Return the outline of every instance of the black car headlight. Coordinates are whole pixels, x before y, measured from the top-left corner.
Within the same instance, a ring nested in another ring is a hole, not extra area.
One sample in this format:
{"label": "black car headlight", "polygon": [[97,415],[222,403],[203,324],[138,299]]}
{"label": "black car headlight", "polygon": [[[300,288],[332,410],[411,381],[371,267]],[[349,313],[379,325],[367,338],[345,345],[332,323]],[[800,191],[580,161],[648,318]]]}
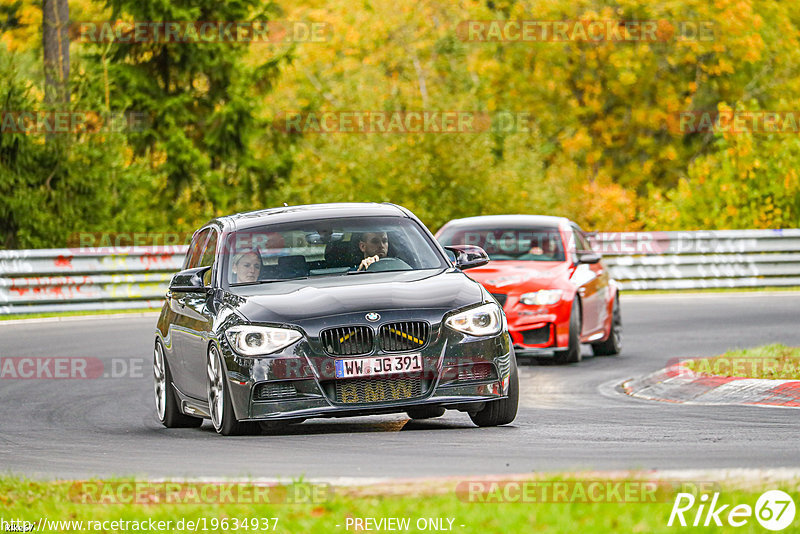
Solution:
{"label": "black car headlight", "polygon": [[503,327],[503,315],[502,311],[498,305],[494,303],[488,303],[456,314],[449,317],[445,320],[445,325],[454,330],[474,336],[489,336],[499,334]]}
{"label": "black car headlight", "polygon": [[280,350],[296,342],[302,338],[302,334],[296,330],[284,328],[247,325],[238,325],[230,328],[225,332],[226,338],[234,350],[238,353],[245,356],[252,356],[267,355]]}

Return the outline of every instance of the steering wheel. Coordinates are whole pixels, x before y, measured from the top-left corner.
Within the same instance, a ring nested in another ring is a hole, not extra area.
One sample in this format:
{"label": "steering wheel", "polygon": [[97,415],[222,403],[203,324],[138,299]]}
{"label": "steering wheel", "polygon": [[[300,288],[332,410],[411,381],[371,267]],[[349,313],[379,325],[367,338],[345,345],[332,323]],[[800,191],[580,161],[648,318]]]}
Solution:
{"label": "steering wheel", "polygon": [[406,270],[412,270],[411,266],[401,259],[389,257],[381,258],[377,261],[369,265],[366,271],[374,272],[383,271]]}

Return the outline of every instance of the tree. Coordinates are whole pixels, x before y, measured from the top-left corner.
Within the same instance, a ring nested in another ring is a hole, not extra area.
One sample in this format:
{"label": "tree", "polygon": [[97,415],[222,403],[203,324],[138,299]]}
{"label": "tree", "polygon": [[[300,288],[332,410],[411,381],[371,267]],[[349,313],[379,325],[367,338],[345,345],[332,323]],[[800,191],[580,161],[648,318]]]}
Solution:
{"label": "tree", "polygon": [[[255,155],[252,145],[257,134],[268,128],[255,114],[257,100],[268,92],[277,76],[279,63],[284,56],[262,56],[253,65],[244,62],[249,44],[245,42],[169,42],[154,40],[147,42],[114,43],[109,51],[112,105],[150,115],[150,127],[141,133],[131,135],[131,142],[136,155],[148,158],[154,171],[165,179],[158,192],[181,220],[193,223],[240,204],[242,191],[249,192],[271,187],[275,170],[268,158],[270,152]],[[207,21],[230,22],[265,20],[276,12],[276,6],[256,0],[221,2],[217,0],[179,0],[168,2],[152,0],[110,0],[114,19],[121,17],[138,21]]]}
{"label": "tree", "polygon": [[59,103],[68,103],[70,99],[68,86],[70,66],[68,27],[69,29],[69,9],[67,0],[43,0],[42,34],[43,38],[45,84],[45,100],[50,106]]}

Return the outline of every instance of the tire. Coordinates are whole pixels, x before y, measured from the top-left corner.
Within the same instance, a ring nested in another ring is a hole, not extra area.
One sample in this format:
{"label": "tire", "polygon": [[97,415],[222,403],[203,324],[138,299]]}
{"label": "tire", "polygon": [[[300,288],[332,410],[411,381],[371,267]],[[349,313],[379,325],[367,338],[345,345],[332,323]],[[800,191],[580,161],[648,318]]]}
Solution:
{"label": "tire", "polygon": [[156,410],[156,414],[160,422],[167,428],[195,428],[202,425],[203,419],[187,415],[181,412],[172,384],[172,378],[161,341],[156,341],[155,345],[153,365],[154,377],[154,391]]}
{"label": "tire", "polygon": [[226,436],[252,434],[258,433],[260,429],[257,423],[249,422],[241,422],[236,419],[231,399],[223,362],[218,350],[215,345],[211,345],[207,354],[207,395],[212,423],[217,433]]}
{"label": "tire", "polygon": [[473,423],[480,427],[487,427],[503,425],[513,422],[517,414],[519,398],[519,379],[516,358],[512,352],[511,357],[511,366],[509,390],[507,398],[495,401],[487,402],[483,409],[477,412],[471,412],[469,415]]}
{"label": "tire", "polygon": [[429,419],[442,416],[446,412],[445,408],[438,406],[422,406],[410,409],[406,412],[409,418],[416,420]]}
{"label": "tire", "polygon": [[582,361],[582,356],[580,343],[581,321],[579,300],[575,298],[572,305],[569,324],[569,335],[568,350],[556,353],[554,360],[557,364],[576,363]]}
{"label": "tire", "polygon": [[605,341],[592,344],[593,354],[599,356],[616,355],[621,352],[622,344],[622,338],[621,340],[622,330],[621,315],[619,302],[619,298],[616,297],[613,304],[612,313],[612,322],[608,337]]}

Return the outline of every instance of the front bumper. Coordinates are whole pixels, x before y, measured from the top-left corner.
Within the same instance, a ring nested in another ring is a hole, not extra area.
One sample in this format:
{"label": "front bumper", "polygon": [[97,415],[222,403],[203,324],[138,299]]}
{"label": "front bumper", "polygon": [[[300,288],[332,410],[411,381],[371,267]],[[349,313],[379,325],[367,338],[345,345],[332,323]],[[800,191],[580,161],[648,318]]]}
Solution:
{"label": "front bumper", "polygon": [[520,304],[518,295],[509,295],[504,307],[508,322],[508,327],[516,355],[523,357],[542,357],[553,356],[559,352],[566,351],[569,343],[569,318],[571,311],[571,301],[561,300],[558,304],[541,306],[529,306]]}
{"label": "front bumper", "polygon": [[[337,380],[334,375],[334,360],[345,356],[330,356],[324,352],[318,338],[319,329],[306,329],[304,339],[277,354],[259,358],[244,358],[234,353],[224,338],[219,341],[227,369],[229,390],[236,416],[239,420],[270,420],[379,414],[405,411],[414,406],[434,405],[471,411],[479,409],[481,403],[507,397],[513,351],[511,338],[506,330],[493,337],[479,338],[459,333],[443,327],[441,322],[431,323],[431,338],[420,350],[423,362],[423,371],[415,376],[402,377],[400,381],[391,376],[363,379],[357,386],[367,391],[368,403],[341,395],[342,384],[354,379]],[[373,353],[356,357],[374,357],[403,354],[395,353],[388,354],[376,349]],[[397,388],[411,387],[413,383],[414,392],[402,391],[398,399]],[[393,314],[382,312],[388,323]],[[386,395],[386,391],[394,391],[394,395]]]}

